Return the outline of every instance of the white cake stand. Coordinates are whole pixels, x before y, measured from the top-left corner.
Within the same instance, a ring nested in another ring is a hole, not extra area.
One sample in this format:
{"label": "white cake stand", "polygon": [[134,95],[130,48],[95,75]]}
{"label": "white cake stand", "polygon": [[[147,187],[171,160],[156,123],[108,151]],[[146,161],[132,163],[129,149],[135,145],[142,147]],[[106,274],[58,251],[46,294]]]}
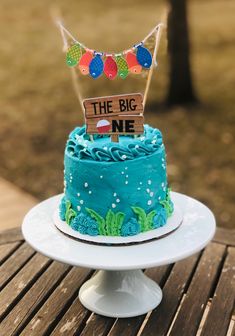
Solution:
{"label": "white cake stand", "polygon": [[144,314],[153,309],[161,302],[162,294],[160,287],[143,273],[141,269],[165,265],[181,260],[203,249],[213,237],[215,232],[215,219],[212,212],[204,205],[193,198],[177,193],[172,193],[173,202],[177,204],[183,212],[184,216],[183,222],[179,228],[164,238],[146,243],[128,246],[101,246],[80,242],[66,236],[57,229],[53,222],[53,215],[60,199],[60,195],[51,198],[39,204],[30,210],[23,221],[22,231],[26,241],[37,251],[51,258],[72,265],[101,270],[95,276],[83,284],[79,293],[80,300],[85,307],[94,312],[108,317],[131,317]]}

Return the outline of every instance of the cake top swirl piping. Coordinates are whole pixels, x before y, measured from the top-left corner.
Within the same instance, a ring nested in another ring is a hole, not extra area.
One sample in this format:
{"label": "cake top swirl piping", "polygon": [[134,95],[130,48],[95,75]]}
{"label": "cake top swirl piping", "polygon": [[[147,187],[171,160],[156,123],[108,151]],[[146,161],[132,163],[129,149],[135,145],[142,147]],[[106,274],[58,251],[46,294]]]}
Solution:
{"label": "cake top swirl piping", "polygon": [[106,135],[94,135],[94,141],[90,141],[89,136],[85,131],[85,126],[75,128],[70,134],[66,146],[66,153],[70,156],[79,159],[110,162],[115,161],[123,161],[149,155],[163,147],[162,135],[160,131],[148,125],[144,125],[144,133],[141,135],[136,137],[129,135],[119,136],[119,142],[117,143],[111,142],[110,136]]}

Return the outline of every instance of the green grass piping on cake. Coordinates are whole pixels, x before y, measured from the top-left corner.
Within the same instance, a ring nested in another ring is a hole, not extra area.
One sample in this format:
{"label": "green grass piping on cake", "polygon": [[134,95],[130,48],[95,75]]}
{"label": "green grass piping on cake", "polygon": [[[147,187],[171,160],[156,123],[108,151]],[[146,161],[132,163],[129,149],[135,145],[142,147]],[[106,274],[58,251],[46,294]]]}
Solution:
{"label": "green grass piping on cake", "polygon": [[86,208],[86,210],[92,218],[96,220],[98,225],[99,234],[102,235],[106,235],[105,232],[105,219],[101,216],[94,210],[89,208]]}
{"label": "green grass piping on cake", "polygon": [[108,210],[107,215],[106,213],[105,219],[94,210],[89,208],[86,208],[86,210],[91,217],[97,221],[99,233],[100,235],[111,236],[120,236],[121,229],[125,214],[121,212],[114,213],[112,210]]}
{"label": "green grass piping on cake", "polygon": [[140,224],[141,230],[141,232],[145,232],[153,228],[153,219],[156,214],[156,210],[153,210],[151,211],[147,214],[143,208],[139,207],[132,207],[133,212],[137,215],[139,224]]}
{"label": "green grass piping on cake", "polygon": [[71,222],[73,218],[75,218],[77,214],[76,214],[75,210],[72,209],[72,205],[70,201],[68,199],[65,204],[66,208],[65,217],[66,223],[70,225]]}
{"label": "green grass piping on cake", "polygon": [[166,197],[166,199],[162,201],[159,202],[165,209],[167,213],[167,218],[169,218],[172,214],[174,210],[174,208],[173,204],[171,200],[170,193],[171,189],[169,188],[167,188]]}
{"label": "green grass piping on cake", "polygon": [[122,235],[121,234],[121,229],[125,216],[125,214],[121,212],[117,212],[115,215],[114,222],[115,220],[112,230],[112,234],[118,236]]}
{"label": "green grass piping on cake", "polygon": [[107,235],[109,236],[113,235],[112,232],[113,231],[112,228],[112,224],[111,226],[112,222],[114,225],[115,219],[115,214],[110,210],[109,209],[106,215],[105,220]]}

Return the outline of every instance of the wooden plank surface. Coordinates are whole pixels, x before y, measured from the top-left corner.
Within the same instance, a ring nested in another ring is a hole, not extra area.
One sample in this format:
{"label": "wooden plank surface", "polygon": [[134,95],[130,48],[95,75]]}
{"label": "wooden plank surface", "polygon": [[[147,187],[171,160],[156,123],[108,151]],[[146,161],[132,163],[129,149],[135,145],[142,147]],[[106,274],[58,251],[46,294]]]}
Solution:
{"label": "wooden plank surface", "polygon": [[214,235],[213,241],[230,246],[235,246],[235,230],[229,230],[225,228],[217,227],[215,237]]}
{"label": "wooden plank surface", "polygon": [[42,271],[50,261],[50,260],[42,255],[37,253],[33,256],[25,266],[20,269],[20,270],[8,284],[4,288],[0,293],[0,303],[1,301],[0,310],[0,321],[5,313],[7,309],[9,309],[11,305],[13,305],[16,300],[18,296],[22,295],[24,291]]}
{"label": "wooden plank surface", "polygon": [[224,253],[225,253],[225,246],[219,244],[211,243],[206,248],[202,256],[187,293],[178,313],[177,318],[169,335],[173,336],[179,336],[177,335],[186,336],[191,336],[196,335],[203,313],[205,307],[210,295],[211,290],[212,290],[217,277]]}
{"label": "wooden plank surface", "polygon": [[54,330],[52,331],[51,336],[68,336],[76,334],[80,334],[87,320],[90,316],[91,312],[84,308],[81,303],[78,296],[77,296],[69,308],[61,318]]}
{"label": "wooden plank surface", "polygon": [[97,335],[102,336],[107,335],[112,326],[115,321],[115,319],[114,318],[104,317],[96,314],[92,314],[92,315],[88,322],[85,326],[83,330],[81,332],[79,336],[90,336],[94,334]]}
{"label": "wooden plank surface", "polygon": [[215,293],[213,297],[209,312],[202,330],[201,336],[226,336],[227,332],[233,312],[234,308],[235,298],[235,248],[229,248],[228,252],[216,289]]}
{"label": "wooden plank surface", "polygon": [[[218,243],[210,243],[202,254],[193,256],[177,263],[173,266],[164,266],[147,270],[146,274],[161,285],[164,294],[162,303],[149,314],[129,319],[120,319],[106,318],[90,312],[81,305],[77,295],[81,284],[92,275],[90,270],[75,268],[59,263],[50,261],[45,257],[33,251],[26,243],[22,243],[19,230],[12,230],[13,242],[4,243],[4,238],[0,247],[0,317],[0,335],[13,336],[26,335],[39,336],[43,335],[64,336],[76,335],[83,336],[123,336],[147,336],[168,335],[193,336],[197,334],[200,324],[201,336],[221,336],[226,335],[230,324],[230,336],[233,326],[231,322],[234,306],[235,285],[234,280],[235,250],[227,232],[224,236],[221,230],[217,236]],[[5,236],[7,241],[11,238],[9,231]],[[205,315],[205,307],[210,299],[211,303],[207,306]],[[231,247],[227,248],[223,241]],[[14,239],[19,238],[18,242]],[[4,236],[4,232],[0,237]]]}
{"label": "wooden plank surface", "polygon": [[54,327],[59,321],[73,301],[78,294],[79,289],[83,282],[89,277],[90,271],[91,270],[83,269],[77,267],[72,269],[66,276],[48,299],[41,308],[35,315],[29,323],[24,329],[21,334],[25,336],[36,336],[43,335],[50,330],[53,331]]}
{"label": "wooden plank surface", "polygon": [[8,243],[15,242],[23,241],[23,237],[22,235],[21,228],[17,227],[16,228],[12,228],[5,230],[1,230],[0,233],[0,245]]}
{"label": "wooden plank surface", "polygon": [[2,322],[0,325],[0,335],[10,335],[19,334],[25,324],[30,321],[30,317],[40,308],[48,297],[55,289],[58,284],[59,284],[70,268],[69,266],[58,262],[53,262],[45,271],[36,281],[31,288],[23,297],[17,304],[15,304],[10,313]]}
{"label": "wooden plank surface", "polygon": [[2,289],[6,283],[10,281],[10,280],[20,269],[35,253],[35,252],[28,244],[24,243],[23,243],[0,267],[0,289]]}
{"label": "wooden plank surface", "polygon": [[163,299],[161,303],[157,308],[153,310],[141,334],[141,335],[145,336],[149,336],[166,335],[169,328],[182,298],[184,292],[190,280],[192,274],[196,265],[199,255],[193,255],[192,257],[188,258],[177,263],[174,266],[163,289]]}
{"label": "wooden plank surface", "polygon": [[0,245],[0,266],[10,255],[11,254],[16,250],[20,243],[21,242],[13,242],[15,243],[10,243],[2,245]]}
{"label": "wooden plank surface", "polygon": [[[21,226],[23,218],[29,209],[34,206],[38,202],[35,198],[17,187],[11,183],[7,181],[0,177],[0,202],[1,206],[0,217],[0,230],[17,227],[16,226]],[[0,241],[1,243],[1,238]]]}

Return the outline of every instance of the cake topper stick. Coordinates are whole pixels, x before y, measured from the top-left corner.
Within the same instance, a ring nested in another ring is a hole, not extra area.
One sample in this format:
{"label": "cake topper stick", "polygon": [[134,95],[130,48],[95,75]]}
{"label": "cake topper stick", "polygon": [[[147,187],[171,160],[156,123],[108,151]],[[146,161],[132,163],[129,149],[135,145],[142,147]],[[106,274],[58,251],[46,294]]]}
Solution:
{"label": "cake topper stick", "polygon": [[[83,112],[84,117],[85,119],[85,112],[84,108],[83,101],[80,90],[79,91],[78,78],[76,74],[75,68],[71,67],[70,67],[72,79],[72,81],[75,92],[76,95],[80,105]],[[57,26],[60,30],[61,35],[63,42],[63,51],[66,52],[68,48],[68,42],[65,33],[66,32],[69,37],[73,40],[75,40],[73,36],[63,27],[61,20],[57,16],[57,19],[55,19],[55,22]],[[93,135],[90,135],[90,140],[94,142]]]}
{"label": "cake topper stick", "polygon": [[117,134],[112,134],[111,137],[112,142],[119,142],[119,135]]}
{"label": "cake topper stick", "polygon": [[[164,26],[163,22],[162,24],[159,24],[155,29],[155,43],[153,55],[153,62],[150,68],[150,70],[148,74],[146,85],[144,93],[143,102],[143,106],[145,107],[150,85],[152,77],[153,71],[153,67],[157,65],[157,63],[156,59],[161,37],[162,29]],[[152,32],[151,32],[152,34],[154,33]]]}

